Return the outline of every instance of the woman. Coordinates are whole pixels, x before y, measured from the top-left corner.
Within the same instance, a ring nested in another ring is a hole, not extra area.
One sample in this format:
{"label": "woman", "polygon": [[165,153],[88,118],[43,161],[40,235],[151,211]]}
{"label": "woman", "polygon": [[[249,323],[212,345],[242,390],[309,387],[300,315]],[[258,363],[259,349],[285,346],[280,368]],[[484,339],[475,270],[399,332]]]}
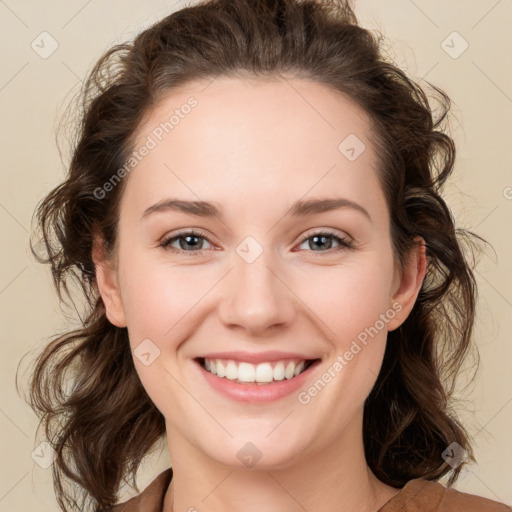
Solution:
{"label": "woman", "polygon": [[53,466],[57,497],[63,510],[110,510],[116,503],[123,478],[134,475],[143,458],[165,434],[172,465],[138,496],[112,509],[118,511],[286,511],[511,510],[507,505],[445,487],[435,480],[450,473],[450,486],[473,455],[468,434],[450,412],[451,386],[471,346],[476,292],[473,272],[463,251],[462,235],[471,242],[472,233],[457,230],[439,191],[452,172],[455,150],[452,139],[439,128],[449,108],[449,97],[434,87],[443,112],[435,120],[425,93],[401,71],[381,58],[378,39],[360,26],[347,3],[277,0],[212,0],[179,10],[140,34],[133,43],[113,47],[96,63],[83,92],[83,119],[67,179],[46,197],[37,211],[59,295],[73,274],[81,285],[91,308],[82,328],[55,339],[38,359],[32,382],[31,405],[39,412],[57,457]]}

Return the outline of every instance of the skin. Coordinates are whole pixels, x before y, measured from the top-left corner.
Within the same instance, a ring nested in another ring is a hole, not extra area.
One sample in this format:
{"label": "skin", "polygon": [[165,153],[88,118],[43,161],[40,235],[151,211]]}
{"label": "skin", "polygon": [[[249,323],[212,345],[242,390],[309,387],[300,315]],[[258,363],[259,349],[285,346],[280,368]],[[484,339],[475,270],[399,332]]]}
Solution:
{"label": "skin", "polygon": [[[403,269],[394,265],[389,228],[389,214],[378,176],[378,160],[370,139],[371,119],[348,99],[319,83],[292,77],[274,80],[230,78],[190,83],[165,96],[147,116],[137,132],[136,148],[141,146],[153,129],[193,96],[199,103],[129,174],[121,203],[116,255],[108,261],[98,239],[94,251],[98,283],[111,323],[123,328],[127,325],[132,349],[148,338],[161,352],[148,367],[133,357],[143,386],[165,418],[169,451],[175,475],[165,497],[164,512],[243,510],[247,512],[375,511],[400,491],[377,480],[365,462],[362,434],[363,405],[377,378],[385,351],[387,332],[397,328],[410,313],[424,278],[426,263],[423,244],[413,250]],[[281,349],[323,358],[303,389],[307,389],[347,350],[358,335],[396,305],[401,308],[353,359],[307,404],[300,404],[295,393],[268,404],[240,403],[220,395],[201,379],[192,359],[210,351],[241,350],[256,352]],[[167,197],[216,202],[224,211],[224,219],[199,217],[176,211],[163,211],[140,220],[145,209]],[[300,199],[346,197],[366,208],[372,220],[354,209],[344,208],[296,219],[287,213],[292,203]],[[355,161],[349,161],[337,148],[348,134],[355,134],[367,147]],[[236,253],[237,246],[249,235],[264,249],[260,256],[250,264]],[[162,238],[193,227],[208,239],[174,241],[173,249],[158,246]],[[324,244],[308,237],[310,232],[328,229],[353,241],[354,248],[344,248],[331,238]],[[247,469],[236,454],[250,440],[263,455],[256,465]]]}

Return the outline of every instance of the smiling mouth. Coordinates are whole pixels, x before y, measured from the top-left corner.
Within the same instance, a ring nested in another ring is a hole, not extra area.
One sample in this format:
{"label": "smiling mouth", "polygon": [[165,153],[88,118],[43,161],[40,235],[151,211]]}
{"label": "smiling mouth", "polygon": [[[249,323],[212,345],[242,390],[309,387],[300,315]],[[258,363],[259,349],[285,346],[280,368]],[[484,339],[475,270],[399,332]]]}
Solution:
{"label": "smiling mouth", "polygon": [[320,361],[320,359],[300,360],[299,359],[267,362],[256,364],[231,360],[211,359],[200,357],[195,359],[202,367],[206,371],[220,378],[226,379],[238,384],[251,384],[266,385],[285,380],[291,380],[306,371],[314,364]]}

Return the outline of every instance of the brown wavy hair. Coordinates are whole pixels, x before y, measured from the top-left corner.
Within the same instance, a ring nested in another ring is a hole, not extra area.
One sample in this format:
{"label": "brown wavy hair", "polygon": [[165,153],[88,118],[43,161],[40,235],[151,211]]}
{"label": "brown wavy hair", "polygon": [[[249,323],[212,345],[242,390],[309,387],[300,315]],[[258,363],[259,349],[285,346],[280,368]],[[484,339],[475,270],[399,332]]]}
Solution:
{"label": "brown wavy hair", "polygon": [[[59,300],[73,299],[68,284],[78,284],[87,309],[82,328],[55,335],[36,360],[30,383],[30,404],[39,416],[47,438],[57,453],[52,468],[57,499],[62,510],[104,510],[116,503],[123,480],[136,488],[136,473],[143,459],[166,432],[163,416],[148,396],[137,375],[130,349],[127,329],[114,326],[107,319],[104,305],[98,291],[92,257],[93,237],[99,234],[109,255],[115,249],[120,200],[126,179],[100,199],[95,194],[125,163],[133,151],[134,136],[145,114],[176,87],[194,80],[227,76],[246,78],[285,74],[325,84],[347,96],[373,119],[372,137],[380,163],[380,179],[390,213],[392,245],[396,261],[403,264],[418,234],[426,240],[427,272],[414,308],[401,327],[389,333],[381,372],[365,403],[363,435],[367,463],[378,479],[396,488],[415,478],[435,480],[451,472],[448,485],[453,485],[466,461],[476,462],[467,433],[453,411],[455,381],[472,348],[479,362],[478,351],[472,340],[477,290],[474,276],[475,252],[483,238],[465,229],[455,227],[454,218],[440,193],[453,170],[456,148],[443,126],[450,108],[450,98],[437,87],[425,82],[425,90],[383,55],[382,34],[360,27],[349,1],[281,0],[209,0],[195,3],[173,13],[140,33],[133,41],[113,46],[97,62],[79,90],[76,131],[67,177],[40,202],[34,212],[47,258],[32,250],[39,262],[49,263]],[[442,452],[455,440],[467,453],[467,460],[454,469],[443,460]]]}

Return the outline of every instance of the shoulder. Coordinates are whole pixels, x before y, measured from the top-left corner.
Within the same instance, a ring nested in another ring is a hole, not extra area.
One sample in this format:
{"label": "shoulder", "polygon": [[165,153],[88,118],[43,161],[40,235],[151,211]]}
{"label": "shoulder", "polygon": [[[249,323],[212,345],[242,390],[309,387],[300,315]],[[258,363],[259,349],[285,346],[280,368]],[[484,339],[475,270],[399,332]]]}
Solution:
{"label": "shoulder", "polygon": [[408,482],[400,491],[379,510],[379,512],[512,512],[512,507],[500,502],[454,489],[445,487],[439,482],[422,479],[413,479]]}
{"label": "shoulder", "polygon": [[512,507],[505,504],[505,503],[493,500],[476,495],[460,491],[453,488],[445,488],[440,484],[436,482],[430,482],[443,487],[444,491],[443,500],[440,504],[448,510],[457,510],[452,507],[458,507],[468,512],[475,511],[488,512],[512,512]]}
{"label": "shoulder", "polygon": [[139,495],[133,497],[127,501],[118,504],[108,509],[108,512],[161,512],[163,507],[163,503],[167,489],[172,479],[172,468],[168,468],[162,472],[148,484]]}

